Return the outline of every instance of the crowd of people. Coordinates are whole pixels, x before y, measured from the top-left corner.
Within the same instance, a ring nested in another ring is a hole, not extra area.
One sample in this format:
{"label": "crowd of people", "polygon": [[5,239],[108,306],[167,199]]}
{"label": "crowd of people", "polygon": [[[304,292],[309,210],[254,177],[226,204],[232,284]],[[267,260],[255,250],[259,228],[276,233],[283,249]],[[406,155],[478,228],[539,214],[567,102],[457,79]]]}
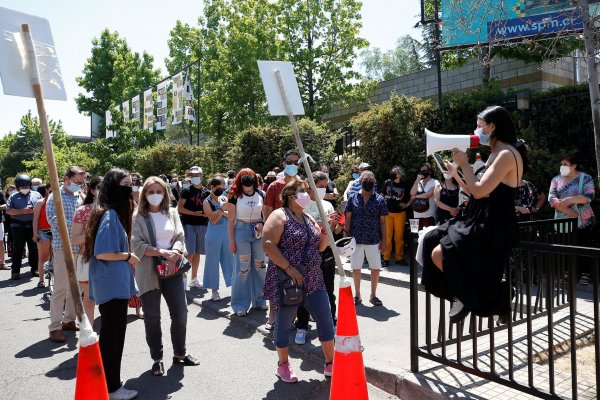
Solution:
{"label": "crowd of people", "polygon": [[[305,344],[310,318],[315,321],[324,356],[324,375],[332,375],[334,328],[337,322],[334,283],[336,265],[324,224],[328,224],[337,238],[352,237],[354,252],[349,260],[354,283],[354,304],[362,305],[361,270],[366,262],[371,272],[369,302],[376,307],[384,303],[376,294],[380,271],[394,263],[405,266],[405,232],[409,215],[419,220],[419,229],[437,226],[424,236],[424,284],[429,291],[453,302],[450,315],[454,321],[469,313],[498,314],[506,313],[505,290],[497,274],[515,238],[516,221],[532,220],[547,198],[522,177],[527,165],[525,145],[518,142],[509,115],[499,107],[484,111],[477,119],[477,134],[493,149],[484,171],[474,171],[463,151],[453,150],[454,163],[445,162],[446,169],[437,180],[431,164],[423,162],[413,183],[402,165],[391,166],[388,179],[378,182],[367,162],[352,167],[352,178],[341,196],[326,165],[314,174],[316,194],[303,178],[299,152],[292,150],[283,155],[281,167],[266,172],[265,178],[248,167],[207,178],[200,166],[190,166],[184,179],[162,175],[144,177],[119,169],[111,169],[102,177],[93,177],[81,168],[73,165],[64,173],[59,191],[65,213],[81,292],[86,316],[93,322],[97,305],[100,313],[100,345],[110,399],[131,399],[138,394],[122,386],[120,368],[126,332],[128,307],[134,307],[144,322],[152,364],[151,373],[157,377],[164,374],[160,303],[163,297],[169,309],[174,364],[193,366],[200,362],[186,351],[187,292],[196,287],[210,290],[210,300],[219,302],[221,275],[227,287],[231,286],[231,311],[239,317],[269,310],[265,328],[273,331],[278,360],[276,373],[284,383],[298,380],[288,360],[289,334],[293,326],[296,330],[295,343]],[[44,289],[45,266],[51,263],[55,278],[50,307],[49,341],[60,343],[65,342],[64,330],[79,330],[69,287],[63,240],[59,233],[54,194],[50,185],[21,173],[0,195],[0,209],[3,213],[2,236],[12,265],[5,264],[5,246],[0,246],[0,269],[11,269],[11,279],[21,279],[22,259],[27,255],[32,277],[37,277],[37,287]],[[593,179],[579,170],[578,156],[571,154],[561,160],[560,174],[551,181],[548,200],[557,217],[578,217],[582,240],[588,240],[595,219],[590,204],[595,194]],[[187,273],[168,278],[157,275],[157,264],[179,265],[185,260],[191,265]],[[472,250],[466,258],[465,247],[497,254],[487,274],[470,273],[480,268],[482,255]],[[294,289],[302,292],[301,301],[294,303],[286,294]],[[325,221],[318,212],[318,202],[325,212]],[[204,271],[199,270],[204,256]]]}

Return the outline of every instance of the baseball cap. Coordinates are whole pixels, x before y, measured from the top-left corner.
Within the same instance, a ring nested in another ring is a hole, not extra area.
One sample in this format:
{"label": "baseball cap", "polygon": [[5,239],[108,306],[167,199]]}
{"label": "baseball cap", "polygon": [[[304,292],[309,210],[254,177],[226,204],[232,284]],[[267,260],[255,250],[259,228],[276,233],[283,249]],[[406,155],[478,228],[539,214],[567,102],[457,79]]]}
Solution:
{"label": "baseball cap", "polygon": [[363,162],[359,164],[358,168],[361,169],[367,169],[371,167],[371,165],[365,162]]}
{"label": "baseball cap", "polygon": [[193,166],[187,171],[190,173],[198,173],[202,174],[203,172],[202,168],[198,166]]}

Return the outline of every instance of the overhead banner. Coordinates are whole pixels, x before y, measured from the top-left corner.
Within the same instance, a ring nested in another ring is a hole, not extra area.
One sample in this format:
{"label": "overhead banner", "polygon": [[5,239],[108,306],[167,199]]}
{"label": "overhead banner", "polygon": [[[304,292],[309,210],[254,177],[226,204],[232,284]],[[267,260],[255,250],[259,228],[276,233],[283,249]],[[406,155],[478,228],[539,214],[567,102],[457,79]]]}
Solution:
{"label": "overhead banner", "polygon": [[132,98],[131,102],[132,114],[132,119],[135,121],[139,122],[140,116],[140,99],[139,95],[137,95]]}
{"label": "overhead banner", "polygon": [[144,114],[143,129],[153,133],[154,121],[154,111],[153,90],[149,89],[144,92]]}
{"label": "overhead banner", "polygon": [[181,123],[183,119],[183,76],[182,72],[180,72],[173,76],[172,80],[173,84],[172,91],[173,95],[172,108],[173,119],[172,124],[176,125]]}
{"label": "overhead banner", "polygon": [[194,100],[193,90],[190,81],[189,76],[189,72],[186,77],[185,84],[185,92],[186,96],[185,105],[185,116],[186,120],[191,121],[195,121]]}
{"label": "overhead banner", "polygon": [[157,104],[156,127],[157,131],[165,130],[167,127],[167,113],[168,109],[167,102],[167,88],[170,82],[166,81],[158,84],[157,87]]}
{"label": "overhead banner", "polygon": [[[497,41],[548,35],[567,34],[580,31],[584,28],[579,10],[573,7],[576,2],[568,0],[441,0],[442,20],[442,47],[473,45]],[[589,0],[591,17],[600,14],[600,0]]]}
{"label": "overhead banner", "polygon": [[130,119],[130,113],[129,100],[128,100],[122,103],[122,110],[124,122],[128,122]]}

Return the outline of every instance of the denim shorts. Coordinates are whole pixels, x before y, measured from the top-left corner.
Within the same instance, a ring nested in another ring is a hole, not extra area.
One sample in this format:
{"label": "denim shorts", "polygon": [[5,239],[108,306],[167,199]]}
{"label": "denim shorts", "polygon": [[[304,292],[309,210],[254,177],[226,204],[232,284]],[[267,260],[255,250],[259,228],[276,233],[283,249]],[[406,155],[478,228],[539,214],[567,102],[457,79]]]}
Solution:
{"label": "denim shorts", "polygon": [[185,238],[185,243],[188,254],[205,254],[205,238],[207,227],[207,225],[193,225],[185,224],[183,226]]}
{"label": "denim shorts", "polygon": [[52,234],[51,230],[46,230],[38,229],[37,233],[40,241],[52,240]]}

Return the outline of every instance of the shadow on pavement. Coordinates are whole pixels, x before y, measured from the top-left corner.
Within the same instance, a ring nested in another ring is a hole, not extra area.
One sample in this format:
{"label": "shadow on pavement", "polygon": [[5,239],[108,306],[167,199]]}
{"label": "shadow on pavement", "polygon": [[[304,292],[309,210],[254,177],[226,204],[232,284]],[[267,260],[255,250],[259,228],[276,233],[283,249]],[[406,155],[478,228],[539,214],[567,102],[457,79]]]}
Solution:
{"label": "shadow on pavement", "polygon": [[45,330],[43,331],[44,338],[36,343],[33,344],[15,354],[15,358],[24,358],[39,359],[48,358],[60,353],[74,351],[77,347],[77,337],[69,332],[65,333],[65,338],[68,340],[64,343],[52,343],[47,337],[49,331]]}
{"label": "shadow on pavement", "polygon": [[76,378],[76,373],[78,358],[77,352],[71,359],[66,360],[61,363],[56,367],[45,374],[45,376],[52,378],[57,378],[61,380],[72,380]]}
{"label": "shadow on pavement", "polygon": [[230,320],[228,326],[224,329],[223,334],[234,338],[243,339],[248,339],[254,335],[254,331],[235,323],[235,322]]}
{"label": "shadow on pavement", "polygon": [[200,308],[200,312],[197,313],[196,317],[201,318],[207,320],[215,320],[220,318],[220,316],[203,308]]}
{"label": "shadow on pavement", "polygon": [[36,287],[37,283],[31,283],[35,286],[28,289],[24,289],[21,293],[14,294],[17,296],[28,297],[32,297],[40,295],[43,295],[48,292],[48,288],[40,288]]}
{"label": "shadow on pavement", "polygon": [[[320,381],[312,379],[307,381],[302,380],[302,376],[299,376],[299,382],[294,384],[286,383],[278,379],[274,384],[273,389],[268,392],[263,399],[264,400],[298,399],[302,398],[319,399],[327,399],[328,397],[329,389],[325,388],[329,386],[329,383],[325,381]],[[294,393],[301,394],[305,394],[302,397],[294,396]],[[324,393],[328,396],[323,397]],[[275,374],[275,368],[273,372]],[[320,392],[323,395],[319,395]]]}
{"label": "shadow on pavement", "polygon": [[[24,285],[28,285],[31,284],[32,279],[31,278],[29,273],[23,274],[25,273],[21,273],[21,278],[18,280],[12,280],[10,276],[10,271],[7,271],[7,276],[6,280],[4,280],[0,281],[0,289],[2,289],[12,287],[16,287]],[[23,276],[25,275],[29,275],[30,276]]]}
{"label": "shadow on pavement", "polygon": [[396,317],[400,315],[399,313],[393,310],[389,309],[384,306],[380,306],[370,307],[364,305],[360,305],[356,307],[356,312],[358,316],[366,317],[371,318],[377,321],[386,321],[392,318]]}
{"label": "shadow on pavement", "polygon": [[166,370],[166,374],[161,377],[153,376],[150,371],[152,364],[149,359],[148,366],[148,370],[137,378],[129,379],[125,384],[126,388],[138,390],[139,394],[138,398],[143,399],[167,399],[173,397],[170,395],[181,389],[183,385],[181,382],[184,376],[184,366],[172,365]]}

